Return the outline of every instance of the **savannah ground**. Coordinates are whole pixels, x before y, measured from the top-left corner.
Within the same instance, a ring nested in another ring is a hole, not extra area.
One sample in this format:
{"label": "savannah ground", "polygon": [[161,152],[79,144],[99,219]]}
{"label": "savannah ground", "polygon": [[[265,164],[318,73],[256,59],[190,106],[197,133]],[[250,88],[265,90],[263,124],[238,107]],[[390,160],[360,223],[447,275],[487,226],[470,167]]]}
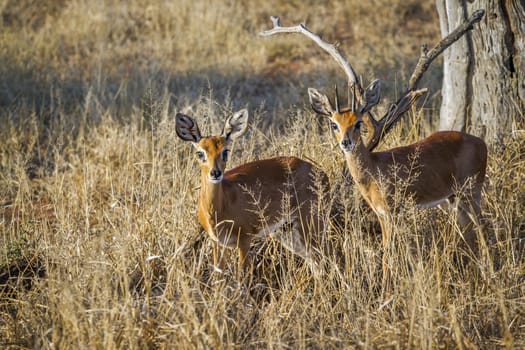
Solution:
{"label": "savannah ground", "polygon": [[[273,348],[525,348],[525,136],[523,123],[515,125],[502,140],[489,145],[489,162],[483,198],[484,229],[477,258],[460,251],[461,241],[452,215],[437,209],[415,211],[409,204],[401,207],[394,235],[396,247],[392,253],[393,294],[387,300],[380,296],[381,237],[375,217],[367,210],[351,182],[342,178],[343,160],[326,125],[308,106],[307,87],[315,87],[331,95],[334,83],[344,86],[344,74],[323,51],[298,34],[264,38],[256,34],[271,26],[269,15],[280,15],[283,26],[304,22],[327,41],[337,42],[366,82],[378,77],[384,81],[382,112],[407,81],[419,54],[419,44],[439,41],[439,27],[434,4],[424,1],[306,1],[235,1],[213,2],[201,0],[156,1],[0,0],[0,295],[0,348],[16,349]],[[232,253],[224,275],[212,268],[210,240],[202,233],[196,219],[196,199],[199,184],[198,167],[192,147],[176,138],[174,115],[179,110],[196,118],[204,134],[218,133],[229,114],[246,106],[250,112],[250,132],[234,144],[229,166],[276,155],[295,155],[316,163],[329,174],[334,198],[323,210],[337,209],[339,220],[326,234],[325,272],[315,273],[270,238],[255,242],[251,272],[240,281],[235,278],[236,253]],[[440,95],[440,61],[436,61],[420,85],[431,88],[425,102],[411,111],[380,147],[386,148],[413,142],[436,130]],[[467,255],[467,264],[458,264],[458,253]]]}

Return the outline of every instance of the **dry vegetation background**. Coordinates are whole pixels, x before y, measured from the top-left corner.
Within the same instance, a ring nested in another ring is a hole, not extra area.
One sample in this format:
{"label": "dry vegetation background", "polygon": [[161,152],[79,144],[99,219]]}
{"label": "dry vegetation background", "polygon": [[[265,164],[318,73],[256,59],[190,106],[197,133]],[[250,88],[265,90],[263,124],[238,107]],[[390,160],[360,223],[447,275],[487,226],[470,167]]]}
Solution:
{"label": "dry vegetation background", "polygon": [[[53,349],[236,348],[525,348],[525,259],[522,248],[525,234],[524,125],[490,148],[483,212],[487,227],[486,240],[480,240],[481,255],[462,268],[455,261],[459,239],[452,218],[437,209],[420,211],[404,208],[395,231],[394,294],[385,301],[379,296],[380,272],[380,235],[374,217],[361,206],[359,194],[341,178],[342,159],[326,127],[307,105],[307,87],[313,86],[331,94],[333,83],[344,84],[343,74],[323,51],[298,34],[263,39],[256,34],[270,26],[269,15],[280,15],[284,26],[304,22],[328,41],[337,42],[366,82],[375,76],[385,81],[384,100],[392,100],[410,74],[422,43],[434,43],[440,38],[437,15],[432,1],[298,1],[114,0],[2,0],[0,10],[0,347]],[[250,132],[235,145],[231,165],[274,155],[295,155],[312,160],[327,171],[343,212],[342,230],[334,229],[327,233],[333,255],[325,257],[327,264],[343,264],[316,275],[270,239],[255,244],[253,273],[239,283],[234,277],[234,256],[228,273],[218,275],[211,266],[211,245],[196,221],[198,170],[191,147],[179,141],[174,131],[174,114],[181,110],[197,118],[204,133],[218,132],[230,112],[248,106],[251,116]],[[422,85],[431,89],[424,108],[411,111],[382,147],[406,144],[435,131],[439,104],[440,62],[435,62]]]}

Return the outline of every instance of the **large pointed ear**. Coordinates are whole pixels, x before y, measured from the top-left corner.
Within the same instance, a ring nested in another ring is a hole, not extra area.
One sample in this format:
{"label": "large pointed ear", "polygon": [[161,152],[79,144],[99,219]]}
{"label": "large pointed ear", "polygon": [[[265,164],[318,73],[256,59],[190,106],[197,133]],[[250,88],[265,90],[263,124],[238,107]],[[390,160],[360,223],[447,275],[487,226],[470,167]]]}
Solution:
{"label": "large pointed ear", "polygon": [[235,139],[241,136],[246,132],[248,125],[248,109],[243,109],[230,116],[226,121],[223,130],[222,136],[228,141]]}
{"label": "large pointed ear", "polygon": [[364,104],[359,107],[359,112],[362,114],[367,112],[373,107],[379,103],[381,95],[380,89],[381,87],[381,83],[379,79],[376,79],[370,83],[370,84],[366,89],[363,94],[363,98]]}
{"label": "large pointed ear", "polygon": [[308,93],[311,106],[314,111],[319,114],[330,117],[333,114],[334,110],[327,96],[321,93],[317,90],[313,88],[308,88]]}
{"label": "large pointed ear", "polygon": [[196,122],[190,117],[181,113],[176,113],[176,133],[182,140],[187,141],[198,142],[201,138],[200,130]]}

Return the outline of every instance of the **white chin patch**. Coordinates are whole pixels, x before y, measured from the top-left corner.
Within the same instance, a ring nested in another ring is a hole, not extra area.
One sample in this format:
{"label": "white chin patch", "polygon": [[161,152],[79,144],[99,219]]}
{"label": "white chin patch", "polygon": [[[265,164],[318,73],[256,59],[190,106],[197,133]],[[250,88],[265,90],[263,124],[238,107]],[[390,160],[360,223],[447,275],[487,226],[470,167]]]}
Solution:
{"label": "white chin patch", "polygon": [[342,152],[348,153],[352,151],[354,147],[354,144],[352,144],[346,147],[340,144],[340,148],[344,151]]}
{"label": "white chin patch", "polygon": [[213,184],[217,184],[221,182],[223,178],[223,176],[220,176],[220,177],[216,179],[217,178],[212,178],[208,177],[208,181]]}

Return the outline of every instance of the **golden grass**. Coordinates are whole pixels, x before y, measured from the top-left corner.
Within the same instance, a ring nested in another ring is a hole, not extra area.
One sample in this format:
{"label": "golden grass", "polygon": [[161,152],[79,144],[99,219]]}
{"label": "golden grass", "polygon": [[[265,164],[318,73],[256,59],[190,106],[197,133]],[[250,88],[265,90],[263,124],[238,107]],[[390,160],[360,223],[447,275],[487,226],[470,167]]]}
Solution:
{"label": "golden grass", "polygon": [[[516,130],[499,143],[491,145],[483,208],[487,238],[480,241],[481,255],[462,268],[456,261],[460,240],[452,218],[436,209],[421,211],[405,208],[396,225],[393,274],[394,293],[389,300],[380,298],[381,263],[380,236],[374,216],[362,205],[360,196],[341,174],[344,163],[325,126],[307,107],[306,87],[329,88],[344,78],[327,56],[306,39],[290,36],[263,40],[256,33],[270,26],[269,15],[280,15],[285,26],[304,21],[327,40],[339,41],[357,70],[367,79],[377,77],[387,80],[385,95],[392,99],[416,61],[420,43],[437,41],[438,25],[433,6],[415,1],[372,1],[286,2],[275,0],[265,2],[149,1],[48,1],[45,7],[38,1],[1,1],[0,71],[0,347],[19,348],[143,349],[148,348],[520,348],[525,346],[525,259],[523,253],[525,232],[524,133]],[[306,265],[268,238],[253,246],[253,272],[236,281],[233,255],[224,275],[211,268],[211,245],[196,221],[197,167],[191,148],[176,138],[173,114],[181,110],[197,118],[204,134],[218,131],[231,111],[249,105],[251,131],[234,145],[230,165],[276,155],[293,155],[312,160],[328,173],[341,216],[336,227],[327,233],[325,262],[330,268],[322,274],[311,273]],[[435,129],[439,96],[432,93],[425,110],[411,111],[403,124],[388,137],[384,147],[410,143]],[[436,63],[424,83],[437,91],[441,77]]]}

